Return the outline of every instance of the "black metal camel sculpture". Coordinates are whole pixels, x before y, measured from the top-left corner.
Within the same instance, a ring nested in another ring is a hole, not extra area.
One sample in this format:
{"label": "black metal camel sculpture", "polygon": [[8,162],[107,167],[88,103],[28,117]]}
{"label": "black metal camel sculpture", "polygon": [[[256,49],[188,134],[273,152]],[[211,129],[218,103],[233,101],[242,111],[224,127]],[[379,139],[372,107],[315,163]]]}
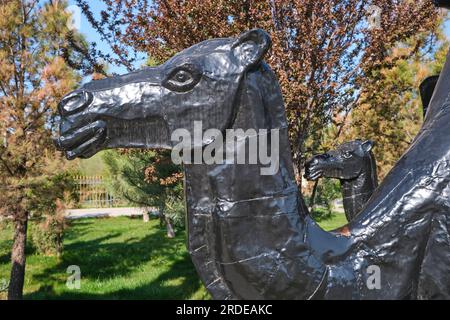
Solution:
{"label": "black metal camel sculpture", "polygon": [[[66,152],[67,158],[88,157],[105,148],[129,147],[150,148],[170,148],[174,145],[170,138],[175,129],[183,128],[191,133],[194,120],[202,120],[204,130],[215,128],[221,131],[232,128],[268,129],[265,134],[270,148],[272,129],[279,129],[279,171],[273,175],[260,175],[261,164],[184,164],[189,252],[202,281],[215,299],[355,299],[450,298],[450,201],[450,61],[446,64],[436,88],[424,125],[414,142],[377,189],[360,214],[338,233],[325,232],[310,217],[295,182],[282,95],[275,75],[262,60],[270,45],[270,37],[262,30],[251,30],[236,38],[213,39],[202,42],[179,53],[162,65],[125,75],[87,83],[64,98],[60,103],[61,125],[57,145]],[[378,266],[380,273],[380,289],[369,286],[374,266]],[[207,147],[213,140],[207,139],[201,142]]]}
{"label": "black metal camel sculpture", "polygon": [[419,89],[423,110],[423,117],[425,120],[426,113],[428,108],[437,83],[439,79],[439,75],[435,75],[428,77],[421,82]]}
{"label": "black metal camel sculpture", "polygon": [[346,142],[340,145],[335,149],[319,155],[314,156],[305,163],[305,178],[309,180],[315,180],[321,177],[335,178],[340,180],[344,208],[347,221],[351,221],[358,214],[369,199],[378,185],[375,157],[372,152],[373,142],[369,140],[364,141],[357,139],[357,140]]}

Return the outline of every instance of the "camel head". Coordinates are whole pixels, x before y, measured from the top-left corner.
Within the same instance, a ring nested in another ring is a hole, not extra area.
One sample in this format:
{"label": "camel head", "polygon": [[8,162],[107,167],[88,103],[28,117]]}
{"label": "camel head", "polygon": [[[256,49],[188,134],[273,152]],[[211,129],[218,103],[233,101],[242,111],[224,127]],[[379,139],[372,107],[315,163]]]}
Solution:
{"label": "camel head", "polygon": [[244,33],[237,38],[214,39],[201,42],[177,54],[162,65],[123,75],[90,82],[65,96],[59,104],[59,112],[61,117],[60,136],[55,142],[58,147],[65,152],[68,159],[90,157],[102,149],[124,147],[147,148],[172,148],[171,134],[177,129],[185,129],[192,133],[194,121],[202,121],[202,130],[215,129],[223,131],[232,125],[235,114],[235,100],[241,81],[249,70],[259,65],[270,46],[270,38],[264,31],[256,29]]}
{"label": "camel head", "polygon": [[366,165],[366,161],[370,160],[370,152],[373,146],[373,142],[369,140],[363,141],[358,139],[353,141],[347,142],[342,144],[335,149],[319,155],[314,156],[305,163],[305,178],[309,180],[316,180],[321,177],[335,178],[343,180],[349,180],[357,178]]}

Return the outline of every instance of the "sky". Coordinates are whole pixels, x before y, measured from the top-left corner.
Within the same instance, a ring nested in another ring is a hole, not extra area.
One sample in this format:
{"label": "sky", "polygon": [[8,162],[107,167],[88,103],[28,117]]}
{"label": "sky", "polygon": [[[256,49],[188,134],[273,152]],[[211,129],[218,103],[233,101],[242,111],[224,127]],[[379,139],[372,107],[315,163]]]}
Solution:
{"label": "sky", "polygon": [[[94,41],[97,45],[97,49],[105,53],[112,53],[112,52],[108,44],[101,40],[100,35],[92,27],[84,15],[78,10],[75,11],[80,13],[80,21],[78,29],[79,32],[84,35],[88,42],[92,43]],[[91,0],[89,4],[93,13],[96,18],[98,18],[100,11],[105,9],[104,2],[97,0]],[[128,72],[125,67],[121,67],[110,65],[108,68],[108,73],[123,74]],[[139,61],[136,62],[135,68],[138,68],[144,64],[145,60],[145,56],[141,55]],[[73,0],[68,0],[69,8],[71,10],[70,6],[76,6],[76,2]]]}
{"label": "sky", "polygon": [[[97,48],[103,52],[111,53],[109,46],[103,41],[101,39],[99,35],[91,26],[85,17],[81,14],[79,31],[84,35],[89,42],[94,42],[97,44]],[[99,12],[104,8],[104,3],[98,0],[93,0],[88,2],[92,7],[93,14],[98,16]],[[109,66],[108,72],[112,73],[121,74],[127,73],[126,67]],[[445,25],[445,33],[450,40],[450,18]],[[145,61],[145,56],[141,54],[139,61],[136,62],[135,67],[137,68],[141,66]],[[69,0],[69,5],[75,5],[75,0]]]}
{"label": "sky", "polygon": [[448,38],[450,39],[450,19],[445,25],[445,31]]}

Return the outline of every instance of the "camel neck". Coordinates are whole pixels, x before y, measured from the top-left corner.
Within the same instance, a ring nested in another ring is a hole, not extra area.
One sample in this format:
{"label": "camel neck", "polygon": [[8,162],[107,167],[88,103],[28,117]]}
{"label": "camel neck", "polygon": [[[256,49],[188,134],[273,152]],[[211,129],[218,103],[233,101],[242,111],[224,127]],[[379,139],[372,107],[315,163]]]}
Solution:
{"label": "camel neck", "polygon": [[308,244],[305,243],[307,228],[304,214],[306,209],[299,195],[294,181],[289,179],[281,163],[279,173],[272,176],[260,176],[258,166],[234,165],[185,165],[185,181],[188,219],[189,251],[206,287],[218,298],[262,299],[292,291],[292,298],[299,298],[299,292],[293,289],[289,280],[292,274],[298,274],[295,281],[304,289],[302,298],[310,298],[321,284],[327,268],[311,254]]}
{"label": "camel neck", "polygon": [[[294,299],[312,297],[324,281],[326,268],[312,253],[307,242],[307,231],[308,225],[307,210],[300,195],[295,181],[283,104],[279,87],[273,85],[274,81],[266,78],[268,70],[262,70],[262,74],[249,74],[243,83],[242,94],[237,100],[237,110],[233,128],[238,129],[265,129],[268,135],[269,148],[274,142],[279,144],[279,170],[272,175],[261,175],[261,168],[266,167],[261,164],[245,164],[185,165],[185,187],[187,203],[189,248],[194,264],[208,290],[218,299],[235,298],[253,299],[274,298],[282,296]],[[271,133],[271,129],[279,129],[278,142]],[[271,85],[262,89],[264,82]],[[293,277],[296,284],[291,283]]]}
{"label": "camel neck", "polygon": [[365,162],[365,165],[361,173],[357,178],[349,180],[341,180],[341,187],[344,207],[346,216],[348,221],[351,221],[362,209],[373,193],[377,186],[377,180],[375,160],[372,152]]}

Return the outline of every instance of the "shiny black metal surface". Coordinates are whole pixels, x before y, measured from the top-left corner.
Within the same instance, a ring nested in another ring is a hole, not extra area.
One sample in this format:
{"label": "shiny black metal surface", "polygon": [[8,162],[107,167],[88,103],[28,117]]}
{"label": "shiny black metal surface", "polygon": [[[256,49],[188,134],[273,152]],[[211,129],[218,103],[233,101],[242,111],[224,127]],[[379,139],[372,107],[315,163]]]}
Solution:
{"label": "shiny black metal surface", "polygon": [[428,108],[437,83],[439,79],[439,75],[435,75],[425,78],[420,85],[419,90],[420,92],[423,109],[423,118],[425,118],[426,114]]}
{"label": "shiny black metal surface", "polygon": [[[91,82],[64,98],[60,105],[61,118],[61,136],[56,143],[65,150],[68,158],[91,156],[101,149],[118,147],[171,148],[170,134],[179,127],[191,131],[195,120],[203,120],[203,128],[280,129],[280,169],[275,175],[260,175],[261,165],[225,164],[185,164],[185,173],[189,251],[199,275],[213,297],[217,299],[393,299],[415,298],[426,299],[450,298],[450,219],[450,61],[446,64],[438,83],[423,127],[411,146],[376,190],[360,214],[345,227],[333,233],[323,231],[310,217],[295,182],[282,95],[275,75],[262,60],[270,45],[269,35],[260,30],[252,30],[236,38],[208,40],[183,51],[162,65],[122,76]],[[380,289],[369,286],[374,265],[380,270]],[[204,146],[212,141],[203,141]]]}
{"label": "shiny black metal surface", "polygon": [[308,160],[305,165],[305,178],[309,180],[315,180],[321,177],[340,179],[341,184],[341,188],[344,208],[347,221],[351,221],[360,212],[371,196],[378,185],[375,157],[372,152],[373,142],[369,140],[364,141],[358,139],[353,141],[347,142],[342,144],[335,149],[320,155],[317,155]]}
{"label": "shiny black metal surface", "polygon": [[434,2],[438,7],[442,7],[445,8],[450,9],[450,0],[434,0]]}

